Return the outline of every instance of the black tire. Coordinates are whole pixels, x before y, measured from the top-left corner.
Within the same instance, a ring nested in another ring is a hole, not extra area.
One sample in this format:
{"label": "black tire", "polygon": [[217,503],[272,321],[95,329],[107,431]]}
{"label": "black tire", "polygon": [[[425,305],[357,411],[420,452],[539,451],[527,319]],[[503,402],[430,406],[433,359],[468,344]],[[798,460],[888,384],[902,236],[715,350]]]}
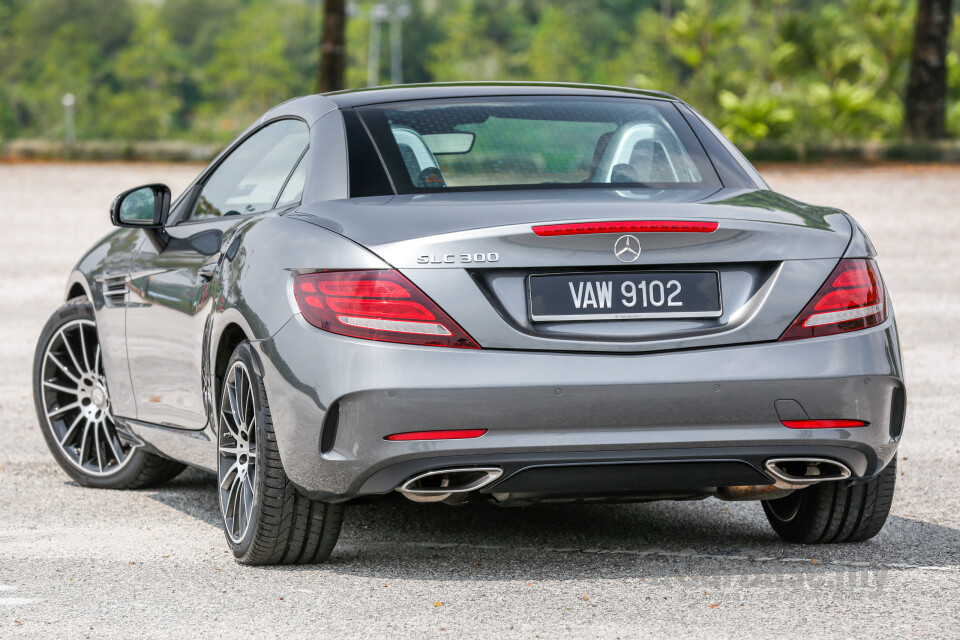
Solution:
{"label": "black tire", "polygon": [[782,498],[763,502],[763,509],[770,523],[779,536],[786,541],[805,544],[855,542],[868,540],[880,532],[889,514],[893,498],[897,472],[897,461],[895,457],[878,475],[868,481],[826,482],[801,490]]}
{"label": "black tire", "polygon": [[[327,559],[333,550],[340,533],[344,509],[343,505],[312,500],[301,494],[288,479],[282,466],[264,384],[254,360],[255,356],[248,342],[244,341],[237,347],[228,363],[219,404],[218,423],[218,488],[221,515],[228,544],[239,562],[252,565],[303,564],[319,563]],[[249,386],[253,392],[237,401],[238,365],[249,377]],[[244,459],[242,451],[246,451],[254,467],[251,475],[246,462],[242,474],[230,471]],[[256,425],[250,425],[249,408],[251,404]],[[251,500],[248,508],[243,501],[248,494]],[[235,410],[242,415],[238,421],[233,414]],[[253,477],[252,487],[243,483]],[[225,448],[236,453],[223,454]],[[237,482],[239,486],[233,494]]]}
{"label": "black tire", "polygon": [[[35,406],[40,427],[49,449],[60,466],[71,478],[83,486],[110,489],[134,489],[157,485],[175,477],[187,467],[183,464],[133,447],[118,437],[110,406],[102,364],[98,363],[99,347],[93,308],[86,298],[73,298],[54,313],[45,325],[37,344],[33,370],[33,382]],[[89,424],[84,416],[78,417],[91,403],[75,409],[49,415],[79,396],[54,388],[59,383],[70,386],[73,378],[96,385],[105,397],[104,407],[96,414],[100,416],[96,428],[98,437],[105,439],[93,446],[103,447],[92,454],[97,457],[103,452],[108,465],[104,468],[84,470],[84,451],[91,451],[89,446],[71,444],[67,425],[76,422],[74,440]],[[71,330],[82,332],[84,348],[77,356],[76,345],[68,356],[64,344]],[[51,354],[61,353],[60,361],[67,369],[61,370],[49,359],[48,348]]]}

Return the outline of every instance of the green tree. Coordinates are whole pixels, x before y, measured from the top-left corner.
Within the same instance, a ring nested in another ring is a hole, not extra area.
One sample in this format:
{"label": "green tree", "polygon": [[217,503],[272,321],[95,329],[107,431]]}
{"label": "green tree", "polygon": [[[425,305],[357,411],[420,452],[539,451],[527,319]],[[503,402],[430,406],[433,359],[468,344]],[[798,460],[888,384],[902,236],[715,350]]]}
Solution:
{"label": "green tree", "polygon": [[76,128],[79,137],[95,137],[99,132],[102,117],[96,102],[96,86],[105,79],[106,70],[96,45],[81,34],[75,24],[67,23],[57,29],[48,46],[41,50],[36,58],[28,63],[30,82],[19,83],[16,94],[21,108],[21,115],[27,132],[44,137],[59,138],[63,136],[63,116],[62,97],[67,93],[72,93],[76,98]]}
{"label": "green tree", "polygon": [[529,32],[529,24],[525,18],[522,5],[517,2],[497,2],[493,0],[464,0],[446,5],[447,9],[440,17],[440,24],[446,37],[429,49],[430,61],[424,66],[436,81],[491,80],[505,80],[516,79],[523,75],[525,58],[526,38]]}
{"label": "green tree", "polygon": [[[533,80],[604,83],[670,91],[692,103],[737,142],[776,140],[791,142],[896,138],[902,134],[903,109],[917,0],[599,0],[403,0],[412,6],[404,25],[404,79],[408,82],[491,80]],[[230,137],[275,103],[314,91],[321,19],[317,0],[0,0],[0,137],[62,137],[64,93],[77,96],[76,126],[80,138],[183,137],[220,140]],[[393,0],[355,0],[356,15],[347,21],[346,86],[365,86],[370,27],[367,13],[374,4]],[[953,28],[947,60],[947,130],[960,134],[960,29]],[[384,28],[380,78],[389,81],[388,38]]]}
{"label": "green tree", "polygon": [[177,87],[181,86],[186,59],[175,45],[155,6],[149,3],[138,6],[138,19],[129,45],[112,58],[110,69],[114,83],[101,87],[98,102],[105,111],[116,115],[110,122],[108,135],[127,139],[143,139],[166,138],[174,133],[175,119],[183,104]]}
{"label": "green tree", "polygon": [[14,108],[14,93],[9,79],[11,75],[12,42],[15,32],[13,27],[16,22],[16,18],[23,5],[23,0],[0,0],[0,145],[2,145],[4,134],[8,135],[15,130],[17,117]]}
{"label": "green tree", "polygon": [[111,82],[109,59],[126,45],[134,25],[134,13],[130,0],[74,0],[70,2],[55,0],[35,0],[27,3],[6,2],[4,8],[14,16],[5,28],[9,30],[9,37],[5,37],[0,66],[8,102],[4,118],[12,121],[0,126],[15,129],[19,135],[53,137],[61,137],[63,132],[63,110],[61,99],[65,93],[73,93],[77,99],[77,134],[82,137],[102,136],[111,115],[100,109],[97,100],[98,87]]}
{"label": "green tree", "polygon": [[169,30],[176,45],[187,50],[191,56],[198,60],[209,59],[214,53],[216,40],[225,25],[230,23],[245,4],[242,0],[164,0],[159,6],[160,18],[164,26]]}
{"label": "green tree", "polygon": [[[241,10],[215,41],[213,58],[204,68],[204,94],[206,99],[198,111],[200,126],[218,137],[227,137],[246,126],[267,109],[296,95],[295,91],[298,86],[298,77],[294,66],[285,54],[286,41],[279,12],[266,10],[266,2],[256,2]],[[301,87],[304,78],[299,78]]]}
{"label": "green tree", "polygon": [[531,34],[531,41],[526,53],[529,78],[539,80],[552,81],[583,82],[592,75],[590,67],[591,56],[584,54],[590,49],[586,45],[576,15],[566,12],[560,7],[547,7],[539,14],[539,19]]}

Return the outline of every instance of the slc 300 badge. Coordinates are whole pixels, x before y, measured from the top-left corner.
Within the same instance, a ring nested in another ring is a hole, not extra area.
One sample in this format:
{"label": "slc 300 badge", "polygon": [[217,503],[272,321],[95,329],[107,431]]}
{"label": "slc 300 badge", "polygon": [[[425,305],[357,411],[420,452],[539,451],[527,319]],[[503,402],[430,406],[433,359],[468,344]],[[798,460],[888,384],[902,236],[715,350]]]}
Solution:
{"label": "slc 300 badge", "polygon": [[417,264],[452,264],[461,263],[465,264],[474,263],[485,263],[498,262],[500,258],[499,253],[492,252],[486,253],[472,253],[428,255],[420,255],[417,259]]}

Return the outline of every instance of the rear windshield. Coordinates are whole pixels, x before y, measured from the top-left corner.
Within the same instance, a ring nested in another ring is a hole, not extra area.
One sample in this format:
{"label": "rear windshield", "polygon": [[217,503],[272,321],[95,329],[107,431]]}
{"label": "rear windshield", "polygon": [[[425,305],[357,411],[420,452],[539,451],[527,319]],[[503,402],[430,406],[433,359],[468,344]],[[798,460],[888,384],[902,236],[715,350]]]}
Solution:
{"label": "rear windshield", "polygon": [[433,100],[375,105],[358,109],[398,193],[526,188],[631,188],[680,189],[721,187],[720,181],[698,139],[671,102],[631,98],[547,97],[498,97],[494,98]]}

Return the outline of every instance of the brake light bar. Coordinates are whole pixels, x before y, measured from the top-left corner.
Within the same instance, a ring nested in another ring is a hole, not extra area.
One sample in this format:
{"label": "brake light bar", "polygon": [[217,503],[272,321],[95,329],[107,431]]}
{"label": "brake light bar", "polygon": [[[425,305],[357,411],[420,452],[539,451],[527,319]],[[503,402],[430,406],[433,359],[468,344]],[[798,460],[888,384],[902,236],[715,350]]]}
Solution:
{"label": "brake light bar", "polygon": [[426,431],[408,432],[389,435],[385,437],[386,440],[395,441],[445,440],[450,439],[465,439],[478,438],[486,433],[487,429],[462,429],[458,430],[440,430]]}
{"label": "brake light bar", "polygon": [[863,329],[881,324],[887,317],[884,288],[880,274],[875,262],[869,259],[842,259],[822,287],[781,337],[781,341],[830,335]]}
{"label": "brake light bar", "polygon": [[794,429],[844,428],[852,428],[869,426],[869,422],[859,420],[843,419],[816,419],[814,420],[808,419],[806,420],[783,420],[781,421],[784,426]]}
{"label": "brake light bar", "polygon": [[332,333],[358,338],[416,345],[479,349],[479,345],[437,305],[409,280],[395,270],[364,270],[358,271],[322,272],[299,275],[294,282],[295,297],[303,317],[313,326]]}
{"label": "brake light bar", "polygon": [[582,223],[544,225],[532,226],[533,232],[539,236],[558,236],[609,233],[670,233],[674,232],[691,233],[709,233],[715,231],[718,227],[718,223],[714,221],[683,221],[646,220],[642,221],[613,221]]}

